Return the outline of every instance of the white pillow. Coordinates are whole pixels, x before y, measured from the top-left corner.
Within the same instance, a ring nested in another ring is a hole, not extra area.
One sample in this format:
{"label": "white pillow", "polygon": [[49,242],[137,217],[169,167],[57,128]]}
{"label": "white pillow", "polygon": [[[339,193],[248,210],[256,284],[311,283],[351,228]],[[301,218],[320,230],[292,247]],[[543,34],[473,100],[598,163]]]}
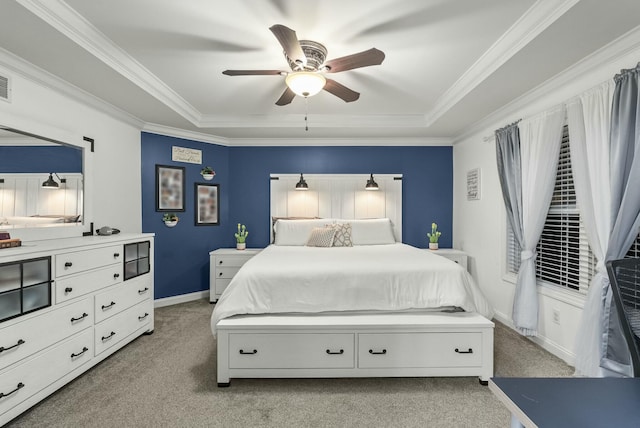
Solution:
{"label": "white pillow", "polygon": [[[359,219],[345,220],[343,221],[351,223],[352,233],[352,239],[353,245],[375,245],[392,244],[396,243],[390,219],[386,218],[382,218],[380,219]],[[337,220],[337,222],[342,222],[343,220]]]}
{"label": "white pillow", "polygon": [[322,219],[298,220],[290,220],[278,219],[274,225],[275,235],[274,245],[295,246],[305,246],[310,235],[313,229],[317,227],[323,227],[328,223],[332,223],[334,220]]}

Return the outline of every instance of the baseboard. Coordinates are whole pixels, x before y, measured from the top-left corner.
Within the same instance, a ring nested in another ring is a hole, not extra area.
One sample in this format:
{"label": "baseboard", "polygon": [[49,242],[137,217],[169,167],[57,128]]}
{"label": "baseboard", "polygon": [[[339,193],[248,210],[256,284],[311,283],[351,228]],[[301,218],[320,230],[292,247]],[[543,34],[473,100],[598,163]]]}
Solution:
{"label": "baseboard", "polygon": [[[556,343],[541,335],[534,337],[529,337],[527,338],[555,356],[561,359],[571,366],[575,366],[575,354],[565,348],[560,346]],[[497,311],[494,315],[494,319],[498,321],[511,329],[516,330],[512,320],[507,316]]]}
{"label": "baseboard", "polygon": [[209,290],[196,292],[175,296],[174,296],[154,300],[154,307],[156,308],[168,306],[203,299],[209,299]]}

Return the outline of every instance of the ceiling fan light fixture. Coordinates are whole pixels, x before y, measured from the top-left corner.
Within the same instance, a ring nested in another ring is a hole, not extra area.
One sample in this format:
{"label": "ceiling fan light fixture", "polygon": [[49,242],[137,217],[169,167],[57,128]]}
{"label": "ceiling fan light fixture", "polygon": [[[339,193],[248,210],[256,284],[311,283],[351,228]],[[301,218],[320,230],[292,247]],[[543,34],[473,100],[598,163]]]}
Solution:
{"label": "ceiling fan light fixture", "polygon": [[316,72],[301,71],[289,73],[285,79],[287,86],[297,95],[304,97],[308,97],[313,96],[320,92],[324,87],[326,83],[326,79],[323,75]]}

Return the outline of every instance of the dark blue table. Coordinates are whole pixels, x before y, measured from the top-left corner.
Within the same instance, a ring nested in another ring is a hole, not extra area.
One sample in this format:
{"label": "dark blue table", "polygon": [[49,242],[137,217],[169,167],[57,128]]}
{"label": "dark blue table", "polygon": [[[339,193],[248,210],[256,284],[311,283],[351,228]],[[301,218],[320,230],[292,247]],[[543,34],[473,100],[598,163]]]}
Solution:
{"label": "dark blue table", "polygon": [[605,428],[640,428],[640,378],[593,378],[568,377],[564,378],[490,378],[489,388],[512,413],[511,426],[541,427],[584,428],[592,427]]}

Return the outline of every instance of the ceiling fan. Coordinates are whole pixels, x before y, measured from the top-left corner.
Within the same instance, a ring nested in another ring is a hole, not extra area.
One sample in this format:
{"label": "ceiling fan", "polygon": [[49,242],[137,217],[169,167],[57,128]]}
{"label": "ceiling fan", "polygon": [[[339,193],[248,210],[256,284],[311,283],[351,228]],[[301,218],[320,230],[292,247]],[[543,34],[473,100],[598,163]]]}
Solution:
{"label": "ceiling fan", "polygon": [[291,103],[296,95],[307,97],[315,95],[323,89],[346,102],[352,102],[357,100],[360,94],[331,79],[325,77],[325,73],[335,73],[363,67],[381,64],[386,56],[383,52],[375,48],[354,54],[326,61],[327,49],[320,43],[309,40],[298,40],[295,31],[283,25],[276,24],[269,28],[283,47],[285,56],[292,71],[272,70],[226,70],[222,73],[229,76],[256,75],[272,75],[285,76],[286,89],[275,104],[281,106]]}

